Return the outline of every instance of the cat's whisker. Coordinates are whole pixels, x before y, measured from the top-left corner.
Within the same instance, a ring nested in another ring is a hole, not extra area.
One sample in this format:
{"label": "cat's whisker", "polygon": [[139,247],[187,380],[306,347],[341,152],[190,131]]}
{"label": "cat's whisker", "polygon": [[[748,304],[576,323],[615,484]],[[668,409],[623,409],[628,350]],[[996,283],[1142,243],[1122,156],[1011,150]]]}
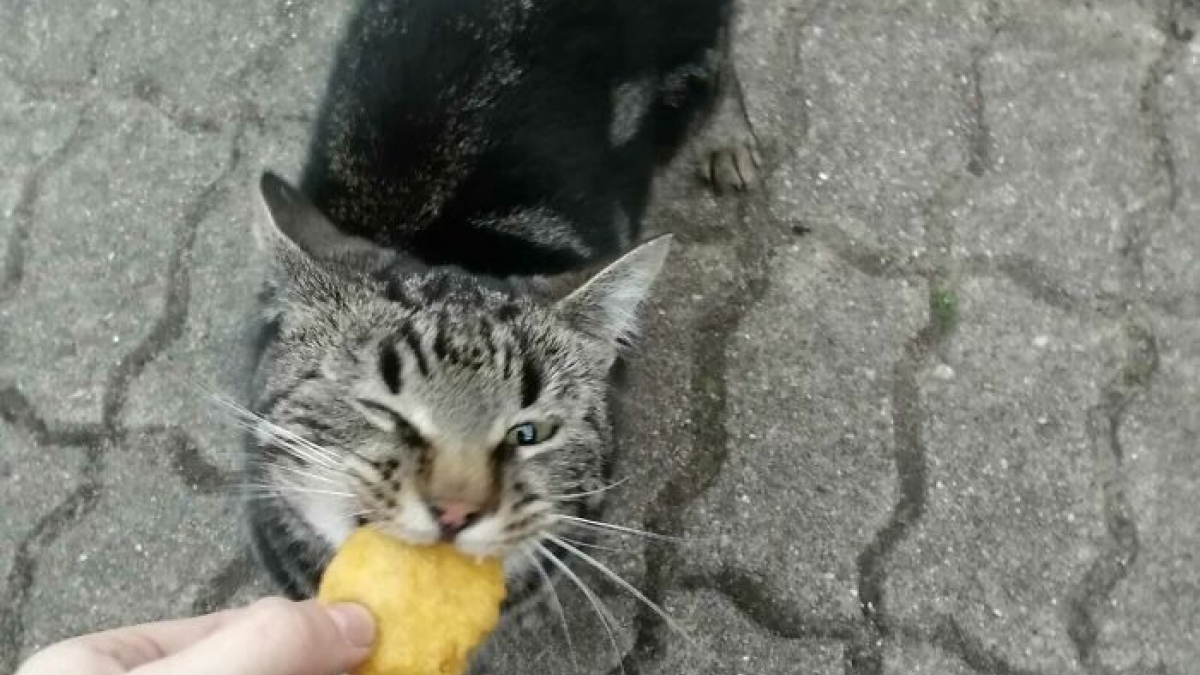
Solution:
{"label": "cat's whisker", "polygon": [[547,495],[547,499],[559,501],[568,501],[605,492],[615,489],[619,487],[630,480],[630,476],[613,483],[599,488],[581,492],[568,493],[557,495]]}
{"label": "cat's whisker", "polygon": [[[274,435],[268,433],[268,437],[274,447],[283,451],[307,463],[331,469],[336,469],[337,465],[333,460],[314,453],[309,449],[293,441]],[[250,430],[257,433],[261,433],[261,430],[256,428]]]}
{"label": "cat's whisker", "polygon": [[627,591],[653,611],[686,640],[690,643],[694,643],[693,639],[683,627],[667,612],[659,605],[648,598],[645,594],[601,562],[555,535],[547,534],[546,539],[556,544],[560,547],[576,556],[588,564]]}
{"label": "cat's whisker", "polygon": [[576,672],[581,671],[569,626],[566,617],[565,611],[562,605],[553,581],[544,569],[534,553],[526,548],[521,551],[528,557],[532,565],[539,575],[550,592],[550,598],[560,621],[571,658],[572,663]]}
{"label": "cat's whisker", "polygon": [[245,431],[266,436],[273,446],[307,463],[335,468],[334,457],[331,453],[316,446],[318,450],[328,454],[321,454],[299,442],[300,437],[290,438],[280,434],[284,430],[270,428],[276,426],[261,420],[257,422],[239,419],[234,420],[234,424]]}
{"label": "cat's whisker", "polygon": [[335,479],[298,468],[289,466],[276,462],[266,462],[262,465],[269,470],[279,470],[288,472],[301,477],[334,485],[341,485],[341,483]]}
{"label": "cat's whisker", "polygon": [[533,542],[536,549],[571,580],[584,595],[592,606],[607,634],[613,650],[614,655],[618,661],[623,675],[627,675],[618,645],[611,624],[616,623],[604,602],[596,595],[568,565],[556,556],[540,542]]}
{"label": "cat's whisker", "polygon": [[294,453],[312,463],[330,466],[336,465],[339,459],[335,453],[316,444],[291,431],[265,419],[261,419],[258,423],[248,428],[252,432],[265,435],[277,445]]}
{"label": "cat's whisker", "polygon": [[340,497],[345,498],[358,498],[355,494],[349,492],[308,488],[292,485],[241,484],[233,486],[234,489],[249,495],[259,494],[268,496],[273,495],[277,496],[281,494],[309,494]]}
{"label": "cat's whisker", "polygon": [[602,531],[621,533],[677,543],[685,541],[684,538],[640,530],[635,528],[563,514],[556,514],[554,518],[580,527]]}
{"label": "cat's whisker", "polygon": [[305,457],[313,463],[324,464],[336,463],[339,459],[335,453],[241,406],[226,397],[217,395],[210,397],[213,401],[232,413],[239,425],[251,431],[265,433],[268,437],[293,451],[298,451],[297,445],[326,461]]}
{"label": "cat's whisker", "polygon": [[602,545],[578,540],[561,535],[559,535],[560,538],[577,546],[592,548],[613,552],[630,553],[630,551],[626,549]]}

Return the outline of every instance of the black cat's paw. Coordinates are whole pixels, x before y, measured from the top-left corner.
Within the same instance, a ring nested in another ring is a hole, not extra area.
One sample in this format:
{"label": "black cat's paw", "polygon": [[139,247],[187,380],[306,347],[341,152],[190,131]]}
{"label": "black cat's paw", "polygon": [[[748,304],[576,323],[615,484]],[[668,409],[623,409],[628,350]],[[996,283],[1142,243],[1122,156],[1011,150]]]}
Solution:
{"label": "black cat's paw", "polygon": [[750,192],[761,184],[761,172],[762,162],[754,138],[749,133],[730,139],[724,139],[708,143],[701,149],[698,168],[702,179],[719,195]]}

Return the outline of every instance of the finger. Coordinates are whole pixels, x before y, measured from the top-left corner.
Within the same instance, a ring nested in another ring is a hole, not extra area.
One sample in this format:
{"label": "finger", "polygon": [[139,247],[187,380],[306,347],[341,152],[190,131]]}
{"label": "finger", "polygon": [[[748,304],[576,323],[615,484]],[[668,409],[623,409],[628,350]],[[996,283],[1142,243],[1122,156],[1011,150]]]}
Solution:
{"label": "finger", "polygon": [[244,615],[245,610],[228,610],[198,617],[143,624],[101,632],[76,639],[79,644],[96,652],[112,656],[131,669],[139,665],[164,658],[198,642]]}
{"label": "finger", "polygon": [[368,656],[374,633],[373,622],[365,609],[351,605],[324,607],[312,601],[296,603],[275,599],[258,602],[247,610],[245,615],[183,651],[133,670],[129,675],[210,675],[215,672],[231,675],[331,675],[352,669]]}
{"label": "finger", "polygon": [[23,675],[53,675],[59,672],[124,673],[140,665],[163,658],[201,640],[241,616],[241,610],[232,610],[186,619],[150,623],[104,631],[66,640],[49,647],[30,658],[19,672]]}

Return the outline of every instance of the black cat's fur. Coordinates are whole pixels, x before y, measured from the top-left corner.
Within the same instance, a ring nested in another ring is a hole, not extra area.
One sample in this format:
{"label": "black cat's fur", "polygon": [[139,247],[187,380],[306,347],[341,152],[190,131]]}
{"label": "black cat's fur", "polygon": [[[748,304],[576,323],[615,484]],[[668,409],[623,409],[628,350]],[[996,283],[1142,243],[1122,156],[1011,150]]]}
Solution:
{"label": "black cat's fur", "polygon": [[[559,273],[619,252],[635,238],[655,168],[674,155],[690,127],[711,108],[717,92],[721,50],[730,10],[730,0],[370,0],[359,10],[337,57],[300,189],[341,228],[387,246],[402,247],[428,264],[450,264],[497,276]],[[644,82],[651,92],[636,132],[621,144],[613,144],[614,90],[626,82]],[[557,246],[553,238],[505,231],[493,222],[529,208],[549,211],[582,245]]]}

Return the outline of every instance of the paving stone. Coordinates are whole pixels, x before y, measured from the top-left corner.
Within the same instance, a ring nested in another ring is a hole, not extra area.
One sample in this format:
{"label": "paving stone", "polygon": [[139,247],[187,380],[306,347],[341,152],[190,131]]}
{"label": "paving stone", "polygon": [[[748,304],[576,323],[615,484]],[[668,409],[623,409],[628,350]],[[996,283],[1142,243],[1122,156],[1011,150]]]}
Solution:
{"label": "paving stone", "polygon": [[975,672],[958,659],[928,644],[899,644],[889,641],[884,654],[883,675],[970,675]]}
{"label": "paving stone", "polygon": [[10,230],[16,219],[16,210],[27,179],[37,171],[37,167],[57,150],[67,138],[79,117],[78,105],[31,98],[26,90],[0,72],[0,154],[7,159],[0,167],[0,261],[4,258]]}
{"label": "paving stone", "polygon": [[1194,168],[1200,165],[1200,132],[1194,123],[1195,111],[1200,104],[1200,51],[1190,42],[1171,63],[1172,71],[1165,74],[1158,101],[1164,116],[1165,148],[1174,167],[1173,179],[1175,187],[1174,210],[1162,225],[1149,233],[1145,258],[1146,290],[1162,301],[1169,310],[1187,312],[1189,316],[1200,316],[1200,265],[1195,264],[1200,257],[1200,205],[1200,173]]}
{"label": "paving stone", "polygon": [[1200,397],[1200,322],[1161,317],[1152,324],[1159,341],[1160,365],[1148,390],[1135,399],[1126,412],[1120,432],[1125,490],[1137,531],[1138,555],[1114,591],[1098,628],[1097,648],[1102,662],[1117,672],[1146,672],[1189,673],[1195,670],[1197,637],[1200,633],[1200,524],[1195,517],[1181,516],[1178,505],[1193,503],[1200,490]]}
{"label": "paving stone", "polygon": [[231,81],[228,85],[230,91],[235,92],[240,88],[247,92],[273,92],[267,100],[251,94],[249,102],[261,106],[264,114],[311,119],[315,118],[339,41],[343,37],[347,22],[355,7],[354,3],[328,3],[310,0],[303,2],[292,0],[277,10],[284,18],[278,21],[282,28],[276,39],[277,47],[263,50],[254,68],[247,70],[243,82]]}
{"label": "paving stone", "polygon": [[[139,44],[138,52],[126,54],[119,50],[103,61],[102,86],[154,101],[160,106],[192,115],[193,122],[200,125],[219,123],[247,104],[266,114],[311,114],[323,87],[334,44],[341,33],[340,20],[352,5],[294,1],[276,3],[225,0],[198,5],[194,11],[180,14],[177,7],[153,2],[140,3],[113,29],[112,44]],[[302,48],[290,48],[300,42]]]}
{"label": "paving stone", "polygon": [[[244,406],[258,309],[257,295],[265,280],[266,268],[252,234],[253,219],[258,217],[257,172],[269,167],[287,173],[298,165],[305,132],[299,124],[285,123],[266,132],[248,130],[241,144],[243,156],[255,158],[243,162],[237,171],[223,179],[221,196],[209,214],[199,223],[188,267],[189,292],[187,313],[179,338],[166,347],[132,386],[122,422],[129,428],[169,426],[185,430],[203,459],[192,467],[202,475],[212,472],[206,466],[218,469],[227,483],[234,478],[242,449],[242,435],[230,413],[211,399],[217,395]],[[214,490],[220,487],[210,481],[205,484]]]}
{"label": "paving stone", "polygon": [[65,637],[121,624],[187,615],[204,582],[244,549],[245,539],[234,500],[222,497],[206,497],[189,491],[174,472],[170,453],[155,436],[131,438],[124,446],[108,451],[102,476],[103,494],[92,513],[46,548],[41,557],[25,617],[26,652]]}
{"label": "paving stone", "polygon": [[80,484],[84,458],[82,448],[67,446],[43,446],[27,433],[4,422],[0,422],[0,579],[8,579],[18,548],[45,517],[66,500]]}
{"label": "paving stone", "polygon": [[1069,6],[1022,2],[995,20],[1000,30],[980,62],[983,121],[991,142],[988,168],[957,215],[956,250],[960,255],[980,257],[1017,256],[1029,260],[1050,273],[1069,294],[1087,299],[1120,291],[1121,251],[1126,230],[1141,220],[1154,184],[1153,146],[1145,131],[1147,123],[1141,111],[1142,88],[1150,66],[1159,53],[1162,39],[1150,10],[1131,3],[1105,8],[1077,4]]}
{"label": "paving stone", "polygon": [[[100,418],[101,389],[114,365],[145,336],[161,310],[169,261],[190,203],[224,169],[229,139],[214,135],[183,134],[155,111],[138,104],[100,102],[87,110],[86,128],[74,137],[58,170],[45,177],[33,208],[37,211],[24,251],[24,276],[13,298],[2,309],[9,349],[0,365],[0,377],[15,382],[45,414],[64,421],[94,422]],[[122,311],[135,305],[139,311]]]}
{"label": "paving stone", "polygon": [[97,57],[107,46],[106,41],[114,25],[133,8],[134,3],[124,0],[93,2],[86,0],[65,0],[51,5],[32,2],[7,2],[0,6],[0,42],[6,69],[19,73],[25,78],[49,84],[82,85],[93,79],[97,73]]}
{"label": "paving stone", "polygon": [[[60,102],[36,100],[24,88],[0,70],[0,155],[6,159],[0,166],[0,298],[9,297],[21,275],[23,260],[23,235],[28,231],[32,218],[28,196],[32,194],[43,175],[54,168],[62,148],[79,120],[79,106]],[[0,307],[0,353],[5,353],[8,339],[4,310]]]}
{"label": "paving stone", "polygon": [[756,36],[747,48],[759,54],[754,67],[787,84],[750,88],[751,110],[759,111],[760,134],[788,148],[770,182],[775,208],[782,218],[814,227],[839,230],[869,247],[890,249],[904,256],[922,253],[926,247],[924,231],[928,204],[950,178],[962,172],[970,160],[971,120],[967,107],[972,49],[986,38],[982,2],[943,1],[920,3],[823,3],[807,12],[780,5],[774,13],[758,15],[782,34],[774,41]]}
{"label": "paving stone", "polygon": [[[696,327],[707,313],[720,306],[729,287],[740,283],[738,266],[728,247],[717,244],[683,244],[675,246],[653,297],[646,309],[643,331],[631,359],[628,384],[619,396],[621,456],[615,468],[617,479],[629,477],[628,487],[615,492],[608,516],[621,522],[640,522],[646,508],[669,477],[686,468],[702,456],[719,450],[715,448],[693,446],[693,429],[712,424],[716,421],[694,418],[696,392],[692,390],[698,367],[692,360],[700,342],[720,337]],[[700,284],[693,283],[698,273],[708,277]],[[652,401],[664,402],[668,405],[650,407]]]}
{"label": "paving stone", "polygon": [[1067,596],[1107,540],[1097,492],[1096,450],[1088,428],[1089,409],[1100,402],[1100,388],[1115,369],[1119,328],[1092,315],[1067,314],[1031,300],[1008,282],[966,279],[958,292],[958,326],[945,349],[936,352],[919,374],[926,477],[923,518],[909,525],[909,533],[893,553],[885,596],[889,621],[934,633],[938,622],[949,619],[1016,667],[1067,673],[1080,672],[1067,631]]}
{"label": "paving stone", "polygon": [[799,672],[808,675],[840,675],[843,671],[843,645],[834,641],[795,639],[782,639],[748,620],[721,594],[710,591],[671,594],[668,607],[694,639],[692,644],[680,641],[674,643],[668,656],[653,673],[660,675],[682,673],[728,673],[732,675],[792,675]]}
{"label": "paving stone", "polygon": [[[712,571],[730,567],[760,576],[769,593],[791,606],[804,620],[821,621],[850,618],[858,615],[856,557],[889,515],[895,497],[890,393],[894,368],[905,340],[924,322],[925,289],[866,278],[848,269],[825,249],[800,245],[776,252],[769,290],[735,330],[728,348],[729,394],[726,424],[729,457],[719,478],[687,516],[688,569]],[[868,339],[860,329],[869,324]]]}

